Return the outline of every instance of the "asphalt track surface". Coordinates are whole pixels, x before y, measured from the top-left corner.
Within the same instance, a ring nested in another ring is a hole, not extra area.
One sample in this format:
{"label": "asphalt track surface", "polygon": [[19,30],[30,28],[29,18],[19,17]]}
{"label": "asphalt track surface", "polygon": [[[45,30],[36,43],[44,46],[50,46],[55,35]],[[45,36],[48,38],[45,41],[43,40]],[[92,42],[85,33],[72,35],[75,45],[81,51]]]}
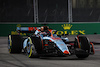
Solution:
{"label": "asphalt track surface", "polygon": [[[88,58],[84,59],[78,59],[75,55],[66,57],[47,57],[33,58],[29,58],[24,54],[23,53],[17,54],[9,54],[8,50],[7,37],[0,37],[0,67],[100,67],[100,44],[96,45],[96,44],[94,45],[95,49],[95,53],[94,55],[90,55]],[[88,35],[87,37],[91,40],[89,41],[94,41],[99,42],[100,40],[100,35]],[[74,40],[74,36],[70,36],[69,39]]]}

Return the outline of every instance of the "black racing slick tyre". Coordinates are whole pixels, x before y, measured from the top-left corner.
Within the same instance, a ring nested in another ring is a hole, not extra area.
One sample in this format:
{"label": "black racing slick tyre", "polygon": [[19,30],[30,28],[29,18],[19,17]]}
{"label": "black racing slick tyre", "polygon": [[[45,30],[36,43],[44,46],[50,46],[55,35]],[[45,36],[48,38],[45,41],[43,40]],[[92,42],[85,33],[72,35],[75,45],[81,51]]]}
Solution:
{"label": "black racing slick tyre", "polygon": [[29,58],[35,58],[39,57],[38,53],[37,52],[34,44],[31,38],[29,37],[28,36],[27,48],[27,50],[26,50]]}
{"label": "black racing slick tyre", "polygon": [[33,36],[29,37],[31,38],[32,42],[33,43],[38,54],[41,54],[42,52],[43,47],[42,43],[43,45],[43,40],[39,37]]}
{"label": "black racing slick tyre", "polygon": [[19,35],[8,35],[8,49],[9,53],[20,53],[22,50],[22,37]]}
{"label": "black racing slick tyre", "polygon": [[89,56],[90,52],[90,44],[87,38],[88,37],[82,36],[78,36],[80,37],[76,37],[75,40],[75,52],[77,57],[80,58],[87,58]]}

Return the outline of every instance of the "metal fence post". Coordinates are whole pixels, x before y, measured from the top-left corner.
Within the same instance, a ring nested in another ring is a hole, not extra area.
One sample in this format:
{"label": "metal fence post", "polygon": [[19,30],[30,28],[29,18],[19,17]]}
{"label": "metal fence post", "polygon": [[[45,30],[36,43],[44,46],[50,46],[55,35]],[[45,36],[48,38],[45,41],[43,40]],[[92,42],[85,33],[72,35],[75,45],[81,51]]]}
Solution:
{"label": "metal fence post", "polygon": [[38,0],[34,0],[33,2],[34,6],[34,21],[37,25],[38,21]]}
{"label": "metal fence post", "polygon": [[72,0],[68,0],[68,13],[69,23],[72,23]]}

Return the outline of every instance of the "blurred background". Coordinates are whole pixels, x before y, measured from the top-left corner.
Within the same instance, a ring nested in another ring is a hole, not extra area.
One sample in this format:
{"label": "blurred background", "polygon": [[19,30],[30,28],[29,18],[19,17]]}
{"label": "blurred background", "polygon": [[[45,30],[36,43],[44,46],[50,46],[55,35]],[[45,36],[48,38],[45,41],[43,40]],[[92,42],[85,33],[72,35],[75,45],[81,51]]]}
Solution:
{"label": "blurred background", "polygon": [[[13,23],[15,22],[20,23],[18,22],[25,23],[23,22],[31,23],[29,22],[35,23],[36,18],[38,18],[38,23],[41,22],[41,23],[45,22],[48,23],[53,22],[51,23],[65,22],[69,22],[68,14],[70,13],[68,13],[69,7],[68,9],[69,3],[68,5],[68,0],[0,0],[0,23],[3,22],[1,23],[6,23],[8,22]],[[73,22],[71,23],[78,22],[100,22],[100,0],[72,0],[71,4],[69,4],[73,7],[71,8],[72,10],[72,20]],[[35,10],[36,12],[36,13],[34,12]],[[35,14],[37,15],[34,15]]]}
{"label": "blurred background", "polygon": [[[100,34],[100,30],[99,32],[100,26],[100,0],[0,0],[0,36],[7,36],[8,34],[12,34],[12,33],[16,34],[16,27],[20,26],[25,27],[34,27],[43,26],[44,23],[52,29],[58,30],[60,33],[64,33],[68,32],[73,34],[71,35],[77,35],[77,33],[81,31],[82,32],[85,34]],[[68,27],[69,29],[66,28]],[[73,32],[74,30],[74,34]],[[70,27],[71,26],[73,27]]]}

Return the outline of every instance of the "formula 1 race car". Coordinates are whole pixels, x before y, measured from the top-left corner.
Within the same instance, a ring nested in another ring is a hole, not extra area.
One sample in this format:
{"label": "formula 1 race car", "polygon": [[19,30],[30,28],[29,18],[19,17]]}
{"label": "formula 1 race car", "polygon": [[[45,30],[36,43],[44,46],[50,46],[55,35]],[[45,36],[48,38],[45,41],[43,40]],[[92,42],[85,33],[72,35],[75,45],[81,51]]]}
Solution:
{"label": "formula 1 race car", "polygon": [[[68,56],[75,55],[79,58],[87,58],[90,54],[94,54],[95,53],[94,50],[93,43],[89,42],[89,40],[86,36],[80,35],[76,36],[75,41],[68,41],[70,40],[66,37],[65,36],[65,35],[60,36],[56,35],[56,33],[57,31],[50,29],[49,28],[47,32],[51,33],[49,35],[45,33],[44,35],[42,32],[41,32],[37,34],[35,34],[36,30],[38,30],[41,28],[39,27],[17,27],[17,30],[19,33],[18,35],[9,35],[8,38],[8,47],[9,53],[18,53],[22,52],[27,54],[29,58],[33,57],[48,56]],[[31,32],[31,35],[23,36],[20,35],[20,31],[21,32],[30,34]]]}

